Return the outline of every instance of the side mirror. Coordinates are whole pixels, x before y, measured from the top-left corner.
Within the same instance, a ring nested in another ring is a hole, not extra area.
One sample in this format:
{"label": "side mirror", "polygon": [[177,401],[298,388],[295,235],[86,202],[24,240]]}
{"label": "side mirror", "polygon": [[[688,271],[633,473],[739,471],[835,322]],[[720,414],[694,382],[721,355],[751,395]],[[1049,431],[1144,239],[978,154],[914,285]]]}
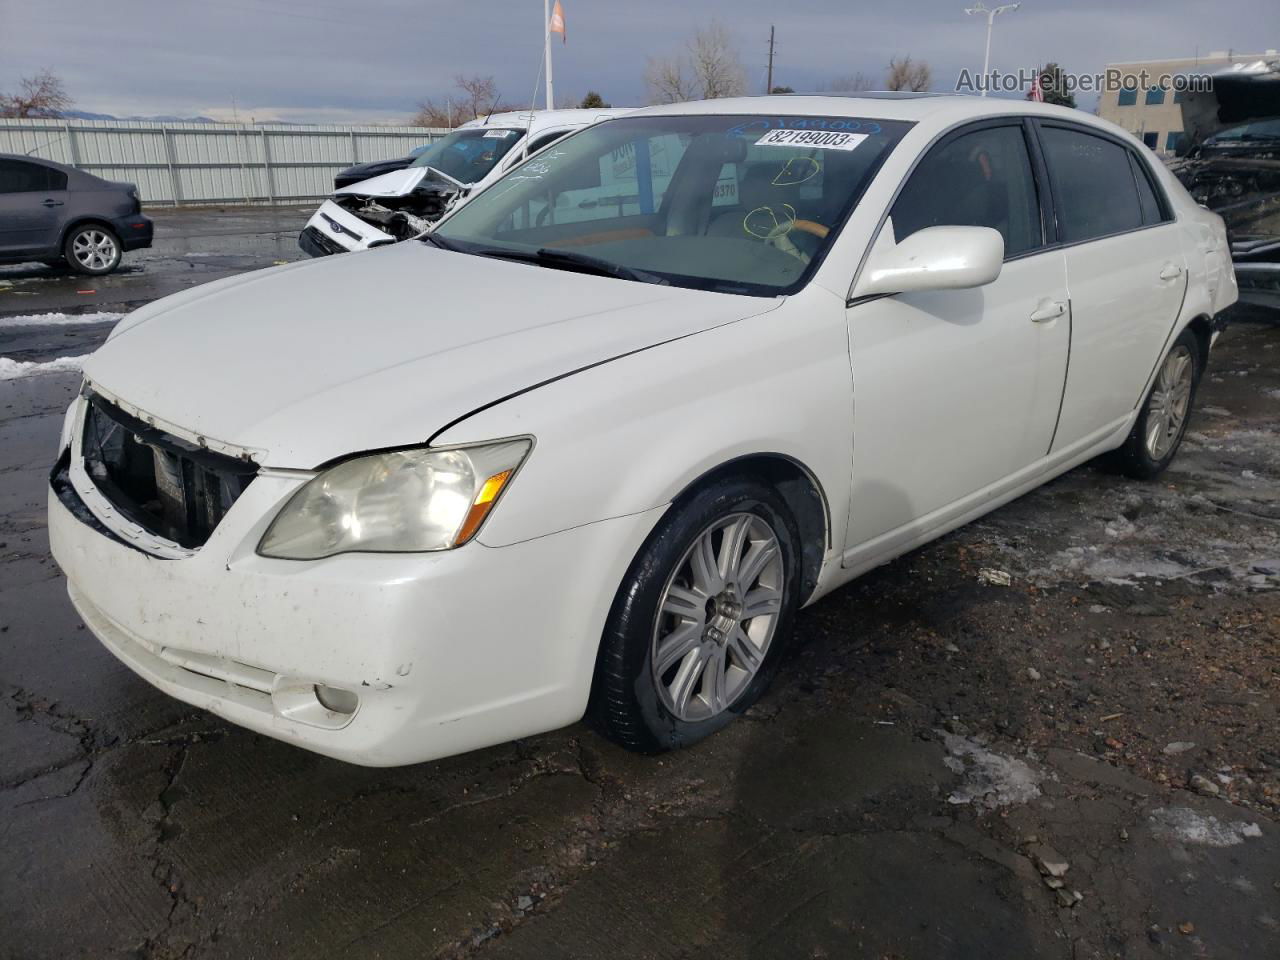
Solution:
{"label": "side mirror", "polygon": [[934,226],[917,231],[896,244],[891,218],[883,225],[852,294],[852,298],[919,291],[972,288],[990,283],[1000,275],[1004,254],[1004,241],[999,231],[986,227],[964,226]]}

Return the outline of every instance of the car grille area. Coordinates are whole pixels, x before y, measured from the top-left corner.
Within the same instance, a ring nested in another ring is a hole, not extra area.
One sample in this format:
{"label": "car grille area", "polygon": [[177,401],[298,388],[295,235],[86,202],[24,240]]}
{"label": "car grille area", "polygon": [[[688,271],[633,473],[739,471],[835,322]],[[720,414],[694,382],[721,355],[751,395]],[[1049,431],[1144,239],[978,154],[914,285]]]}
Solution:
{"label": "car grille area", "polygon": [[332,255],[348,252],[345,248],[314,226],[308,226],[300,233],[299,244],[302,249],[310,255],[315,257]]}
{"label": "car grille area", "polygon": [[258,467],[251,461],[219,454],[155,428],[100,397],[89,396],[81,448],[85,472],[100,492],[127,518],[149,532],[191,550],[202,546],[255,476]]}

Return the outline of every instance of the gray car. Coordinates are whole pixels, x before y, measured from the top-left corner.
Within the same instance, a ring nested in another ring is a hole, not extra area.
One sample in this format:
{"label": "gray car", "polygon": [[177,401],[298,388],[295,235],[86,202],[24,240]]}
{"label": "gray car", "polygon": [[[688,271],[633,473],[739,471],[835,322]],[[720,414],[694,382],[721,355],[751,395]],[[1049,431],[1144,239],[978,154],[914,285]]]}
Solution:
{"label": "gray car", "polygon": [[153,222],[141,214],[141,204],[135,184],[109,182],[85,172],[46,160],[0,153],[0,263],[43,262],[50,265],[67,265],[77,272],[92,275],[108,274],[119,266],[123,252],[152,246]]}

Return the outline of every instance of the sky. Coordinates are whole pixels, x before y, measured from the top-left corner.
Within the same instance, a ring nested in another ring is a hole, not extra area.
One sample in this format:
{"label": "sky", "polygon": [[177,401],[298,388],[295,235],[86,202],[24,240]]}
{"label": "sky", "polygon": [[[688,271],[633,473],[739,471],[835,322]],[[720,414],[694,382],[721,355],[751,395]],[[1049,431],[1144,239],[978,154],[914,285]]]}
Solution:
{"label": "sky", "polygon": [[[529,103],[541,63],[543,8],[541,0],[121,0],[0,0],[0,92],[15,88],[19,78],[46,68],[61,76],[78,109],[119,115],[168,115],[332,123],[407,122],[422,99],[448,97],[456,74],[493,75],[504,103]],[[861,71],[880,84],[889,57],[909,55],[932,65],[935,90],[953,90],[961,68],[981,69],[986,19],[964,15],[965,0],[903,0],[873,4],[844,0],[563,0],[568,42],[552,41],[557,101],[596,90],[615,106],[646,103],[643,78],[647,57],[676,53],[699,26],[717,20],[728,30],[738,50],[751,92],[764,92],[769,25],[777,29],[774,83],[814,90],[833,78]],[[1019,9],[997,18],[992,49],[992,67],[1011,71],[1052,60],[1073,72],[1096,72],[1109,62],[1166,58],[1226,49],[1247,52],[1280,45],[1280,7],[1275,0],[1125,0],[1026,0]]]}

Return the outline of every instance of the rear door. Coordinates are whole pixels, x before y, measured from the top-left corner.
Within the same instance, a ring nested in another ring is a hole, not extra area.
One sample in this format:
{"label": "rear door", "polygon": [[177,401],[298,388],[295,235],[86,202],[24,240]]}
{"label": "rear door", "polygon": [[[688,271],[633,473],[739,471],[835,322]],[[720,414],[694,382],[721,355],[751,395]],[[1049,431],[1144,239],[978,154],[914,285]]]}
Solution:
{"label": "rear door", "polygon": [[1170,207],[1139,153],[1125,142],[1094,129],[1066,123],[1037,122],[1039,138],[1052,183],[1057,233],[1063,249],[1072,311],[1071,357],[1060,420],[1054,443],[1055,452],[1113,429],[1136,408],[1178,317],[1187,283],[1185,261]]}
{"label": "rear door", "polygon": [[1047,456],[1059,408],[1068,359],[1070,324],[1062,252],[1049,246],[1042,197],[1047,189],[1028,125],[1016,117],[962,127],[933,146],[908,177],[881,230],[893,229],[896,243],[925,227],[944,225],[990,226],[1002,233],[1006,260],[996,281],[975,289],[907,293],[851,303],[847,311],[854,384],[854,476],[848,546],[853,549],[912,525],[929,524],[934,515]]}
{"label": "rear door", "polygon": [[36,163],[12,159],[0,159],[0,256],[9,257],[26,254],[49,253],[57,248],[65,203],[67,178],[64,172]]}

